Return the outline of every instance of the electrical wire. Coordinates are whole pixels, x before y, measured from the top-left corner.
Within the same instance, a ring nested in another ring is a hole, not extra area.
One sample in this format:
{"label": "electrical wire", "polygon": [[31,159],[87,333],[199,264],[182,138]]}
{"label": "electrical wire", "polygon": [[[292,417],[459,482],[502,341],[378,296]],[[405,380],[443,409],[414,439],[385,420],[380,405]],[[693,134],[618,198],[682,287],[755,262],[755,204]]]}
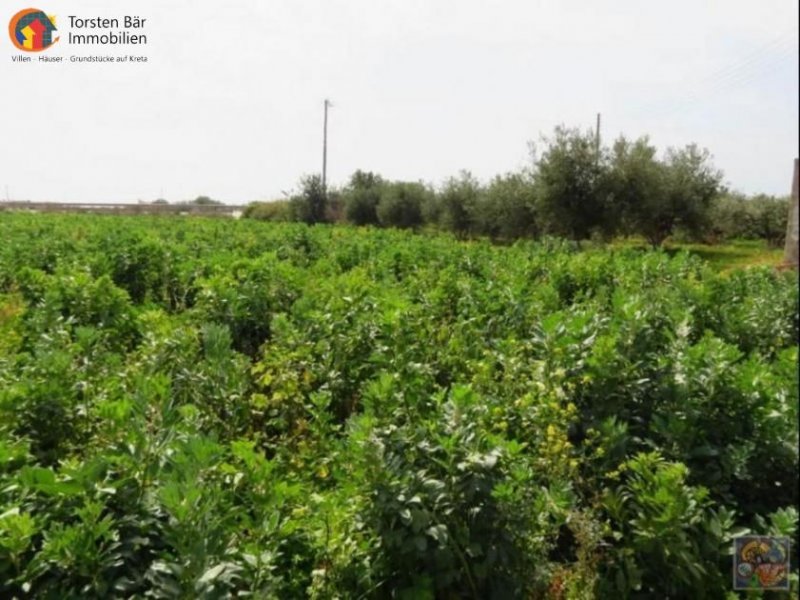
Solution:
{"label": "electrical wire", "polygon": [[645,103],[631,109],[629,113],[641,118],[651,118],[683,109],[688,104],[705,97],[751,81],[775,70],[776,66],[781,66],[786,59],[796,54],[797,48],[793,40],[786,38],[796,32],[786,31],[772,38],[766,43],[747,54],[737,61],[713,73],[690,88],[688,93],[670,101],[668,105],[661,101]]}

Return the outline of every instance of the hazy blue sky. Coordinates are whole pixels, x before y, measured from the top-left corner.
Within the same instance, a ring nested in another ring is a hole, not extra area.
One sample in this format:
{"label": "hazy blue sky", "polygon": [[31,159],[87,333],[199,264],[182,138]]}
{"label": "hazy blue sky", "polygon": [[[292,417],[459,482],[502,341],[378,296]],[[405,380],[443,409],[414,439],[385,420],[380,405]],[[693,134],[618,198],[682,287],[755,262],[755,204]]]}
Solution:
{"label": "hazy blue sky", "polygon": [[230,203],[277,198],[294,188],[300,175],[321,170],[322,99],[330,97],[329,181],[339,185],[357,168],[377,171],[387,177],[438,182],[464,168],[483,179],[522,166],[528,158],[527,144],[560,123],[593,128],[596,113],[601,111],[603,138],[649,134],[659,148],[695,141],[709,149],[731,186],[746,192],[788,193],[798,144],[798,0],[674,0],[666,3],[637,0],[480,1],[476,0],[259,0],[212,1],[208,0],[42,0],[36,7],[56,15],[62,41],[46,52],[50,56],[124,52],[113,48],[78,51],[64,44],[69,15],[119,17],[129,13],[147,18],[149,44],[132,50],[150,57],[145,65],[17,64],[10,60],[16,52],[4,31],[11,15],[29,4],[6,0],[0,13],[0,194],[20,199],[70,201],[149,201],[163,194],[170,202],[206,194]]}

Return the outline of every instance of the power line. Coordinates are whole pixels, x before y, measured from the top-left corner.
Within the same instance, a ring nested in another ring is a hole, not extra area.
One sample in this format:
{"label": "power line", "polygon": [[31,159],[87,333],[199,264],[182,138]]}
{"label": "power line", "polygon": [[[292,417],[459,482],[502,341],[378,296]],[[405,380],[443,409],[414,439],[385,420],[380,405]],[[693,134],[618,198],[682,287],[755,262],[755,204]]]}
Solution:
{"label": "power line", "polygon": [[763,76],[770,72],[792,54],[792,49],[785,49],[778,55],[774,55],[767,60],[761,60],[753,65],[757,68],[732,72],[725,77],[715,79],[712,85],[700,85],[689,88],[687,93],[674,99],[667,104],[661,103],[652,103],[632,112],[636,114],[650,116],[654,113],[659,115],[665,111],[671,111],[684,105],[720,91],[732,88]]}
{"label": "power line", "polygon": [[759,62],[768,57],[773,50],[788,46],[793,46],[792,41],[787,39],[790,32],[786,31],[773,37],[770,41],[742,57],[736,62],[722,68],[705,78],[705,83],[714,83],[719,80],[728,78],[728,77],[748,68],[754,63]]}
{"label": "power line", "polygon": [[636,116],[644,118],[653,118],[670,114],[683,109],[688,105],[701,99],[764,77],[770,74],[783,65],[786,59],[792,57],[796,49],[789,47],[785,47],[776,54],[754,61],[749,69],[732,70],[723,77],[717,77],[706,80],[713,85],[690,88],[686,94],[667,103],[651,103],[632,111]]}
{"label": "power line", "polygon": [[786,31],[774,37],[768,42],[749,53],[736,62],[716,71],[704,78],[690,89],[690,93],[672,101],[672,106],[665,106],[663,102],[658,101],[643,103],[631,110],[633,114],[650,116],[662,114],[666,111],[674,111],[677,106],[693,101],[701,97],[749,80],[763,73],[763,68],[778,64],[794,52],[796,48],[792,41],[787,39],[790,32]]}

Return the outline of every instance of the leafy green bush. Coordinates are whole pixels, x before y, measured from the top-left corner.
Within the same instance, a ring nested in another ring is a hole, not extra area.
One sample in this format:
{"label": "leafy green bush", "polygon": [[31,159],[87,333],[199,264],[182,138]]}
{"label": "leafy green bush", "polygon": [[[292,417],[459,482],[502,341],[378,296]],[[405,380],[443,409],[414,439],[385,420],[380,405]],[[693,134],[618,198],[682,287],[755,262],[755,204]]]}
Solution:
{"label": "leafy green bush", "polygon": [[389,227],[406,228],[415,228],[423,223],[423,206],[431,201],[431,194],[422,183],[398,182],[393,182],[386,187],[376,208],[377,218],[381,225]]}
{"label": "leafy green bush", "polygon": [[463,171],[458,178],[450,178],[438,192],[436,200],[439,205],[438,212],[439,221],[443,228],[453,232],[459,237],[463,237],[470,233],[477,231],[477,210],[483,191],[479,183],[469,172]]}
{"label": "leafy green bush", "polygon": [[727,194],[719,197],[715,200],[712,210],[711,218],[713,235],[718,239],[765,239],[772,247],[779,247],[783,245],[785,239],[789,209],[789,203],[788,198],[778,198],[760,195],[749,198],[739,194]]}
{"label": "leafy green bush", "polygon": [[301,189],[299,193],[291,197],[289,201],[289,214],[293,220],[311,224],[323,222],[326,220],[327,199],[326,195],[326,191],[323,187],[321,177],[316,175],[312,175],[302,178],[301,183]]}
{"label": "leafy green bush", "polygon": [[295,271],[292,267],[280,262],[272,255],[265,255],[256,261],[246,261],[232,265],[228,273],[216,275],[205,281],[201,281],[196,310],[204,320],[225,323],[231,328],[235,349],[252,356],[270,335],[270,321],[273,314],[287,310],[298,293]]}
{"label": "leafy green bush", "polygon": [[366,173],[359,170],[352,175],[349,184],[344,191],[345,214],[348,221],[357,225],[378,225],[377,207],[380,201],[385,185],[381,177],[371,172]]}
{"label": "leafy green bush", "polygon": [[600,587],[602,596],[629,597],[680,597],[689,596],[699,598],[717,595],[713,590],[724,590],[731,577],[724,559],[732,539],[731,532],[734,515],[726,510],[713,511],[707,489],[687,485],[688,470],[684,464],[667,462],[656,452],[635,456],[621,465],[618,477],[624,480],[616,489],[609,489],[602,503],[612,521],[612,537],[623,545],[612,555],[608,573]]}
{"label": "leafy green bush", "polygon": [[249,204],[243,213],[242,217],[258,220],[278,222],[285,222],[290,220],[290,213],[289,202],[279,200],[270,202],[254,202]]}
{"label": "leafy green bush", "polygon": [[510,173],[493,178],[486,188],[485,194],[479,201],[475,210],[475,216],[477,231],[494,239],[510,240],[532,238],[541,232],[536,216],[536,201],[535,188],[531,177],[524,173]]}
{"label": "leafy green bush", "polygon": [[[798,275],[759,268],[720,274],[686,252],[590,247],[552,238],[503,246],[393,229],[174,218],[7,214],[0,224],[0,455],[0,597],[304,598],[570,598],[725,597],[730,594],[731,537],[742,532],[798,536]],[[531,217],[531,180],[511,178],[491,185],[514,196],[505,214]],[[431,200],[424,187],[402,184],[401,205]],[[496,221],[492,235],[511,236],[511,223]]]}

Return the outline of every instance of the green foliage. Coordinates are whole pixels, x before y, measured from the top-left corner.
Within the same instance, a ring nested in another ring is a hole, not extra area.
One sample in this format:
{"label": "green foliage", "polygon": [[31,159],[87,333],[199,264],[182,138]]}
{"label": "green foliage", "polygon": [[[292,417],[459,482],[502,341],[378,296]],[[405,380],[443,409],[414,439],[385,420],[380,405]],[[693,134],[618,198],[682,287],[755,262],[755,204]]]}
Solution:
{"label": "green foliage", "polygon": [[635,456],[621,465],[619,477],[624,481],[615,489],[608,489],[603,504],[612,521],[613,539],[628,542],[612,556],[609,572],[601,586],[602,594],[618,597],[699,597],[716,596],[715,590],[724,590],[731,574],[719,565],[726,565],[723,559],[731,542],[732,514],[724,509],[712,511],[708,490],[687,484],[688,470],[684,464],[667,462],[656,452]]}
{"label": "green foliage", "polygon": [[664,200],[655,209],[653,216],[643,233],[654,245],[659,244],[678,227],[696,236],[708,228],[709,211],[712,203],[718,192],[723,174],[710,163],[711,156],[707,150],[698,148],[695,144],[690,144],[681,149],[668,148],[664,161],[665,174],[664,181]]}
{"label": "green foliage", "polygon": [[437,195],[439,223],[446,229],[453,232],[459,237],[463,237],[476,230],[476,213],[483,191],[478,181],[468,171],[462,171],[458,178],[452,178],[447,181]]}
{"label": "green foliage", "polygon": [[[600,598],[725,597],[731,586],[730,538],[742,532],[798,536],[798,275],[761,268],[719,274],[688,253],[646,249],[585,247],[553,238],[504,246],[390,229],[177,218],[7,214],[0,221],[0,471],[0,596],[12,598]],[[533,177],[512,175],[494,182],[474,198],[471,227],[480,228],[484,203],[509,200],[485,233],[505,240],[539,228]],[[386,189],[428,211],[432,193],[419,184],[382,184],[377,217]],[[633,182],[640,180],[641,156],[625,167]]]}
{"label": "green foliage", "polygon": [[655,148],[645,136],[632,142],[621,136],[614,143],[611,154],[610,186],[611,200],[609,204],[612,212],[608,217],[617,222],[620,233],[643,233],[652,243],[652,234],[658,227],[659,212],[666,201],[665,193],[666,175],[664,165],[658,161]]}
{"label": "green foliage", "polygon": [[378,225],[377,208],[385,185],[381,177],[371,172],[365,172],[358,170],[351,177],[349,184],[344,190],[343,199],[345,207],[345,215],[348,221],[356,225]]}
{"label": "green foliage", "polygon": [[435,191],[420,183],[384,181],[378,174],[356,170],[343,190],[325,194],[319,176],[305,177],[301,182],[301,192],[287,202],[253,203],[245,212],[244,217],[269,221],[336,222],[414,229],[426,224],[454,233],[458,239],[485,235],[498,242],[548,235],[555,235],[579,241],[600,238],[606,241],[616,235],[644,237],[655,248],[672,236],[677,240],[764,239],[772,246],[779,247],[785,234],[787,209],[784,201],[760,195],[748,202],[736,195],[720,196],[722,173],[712,165],[709,152],[691,143],[682,148],[668,148],[661,158],[647,136],[631,141],[621,135],[610,148],[603,145],[594,132],[558,126],[550,137],[543,137],[543,150],[530,167],[492,179],[488,185],[483,185],[466,170],[446,181]]}
{"label": "green foliage", "polygon": [[631,142],[621,136],[615,143],[612,151],[609,175],[611,197],[606,217],[617,224],[623,233],[637,233],[643,236],[654,246],[660,245],[679,228],[684,232],[697,237],[708,231],[711,222],[710,209],[719,189],[722,176],[710,163],[710,153],[691,144],[682,149],[668,149],[663,160],[657,160],[655,148],[646,136]]}
{"label": "green foliage", "polygon": [[536,190],[532,178],[527,173],[510,173],[505,175],[495,177],[488,185],[475,210],[475,224],[477,231],[494,239],[511,240],[532,238],[541,232],[536,216]]}
{"label": "green foliage", "polygon": [[217,274],[201,282],[202,291],[198,295],[196,309],[204,320],[227,324],[231,328],[236,349],[250,355],[255,354],[259,347],[269,337],[271,315],[286,310],[298,294],[295,269],[276,259],[275,255],[264,254],[260,259],[235,263],[224,272]]}
{"label": "green foliage", "polygon": [[373,428],[358,455],[363,462],[361,484],[372,501],[365,519],[380,538],[384,554],[379,566],[390,588],[410,597],[433,596],[446,592],[468,597],[506,597],[521,596],[534,589],[542,574],[537,572],[546,561],[547,547],[535,544],[534,539],[553,535],[564,515],[543,501],[544,493],[537,488],[534,474],[519,445],[490,434],[484,427],[486,407],[469,388],[453,388],[446,400],[441,397],[434,400],[436,411],[422,428],[412,422]]}
{"label": "green foliage", "polygon": [[591,132],[585,132],[560,126],[555,129],[552,137],[544,140],[546,148],[536,162],[534,175],[537,189],[537,211],[546,232],[578,240],[585,239],[603,224],[607,170],[606,162],[595,135]]}
{"label": "green foliage", "polygon": [[249,204],[243,213],[243,218],[251,218],[257,220],[279,222],[285,222],[290,220],[291,215],[290,202],[285,200],[268,202],[254,202]]}
{"label": "green foliage", "polygon": [[116,285],[126,290],[134,302],[141,303],[146,300],[163,301],[168,283],[168,275],[163,267],[167,261],[168,251],[163,242],[152,238],[134,234],[106,240],[104,251],[98,258],[98,263],[93,270],[100,272],[108,272]]}
{"label": "green foliage", "polygon": [[300,184],[300,192],[289,200],[289,214],[293,220],[309,224],[321,223],[326,220],[327,203],[326,192],[323,188],[321,177],[317,175],[302,177]]}
{"label": "green foliage", "polygon": [[739,194],[724,194],[715,199],[711,212],[712,232],[717,239],[764,239],[771,247],[782,247],[785,240],[789,210],[789,199],[759,195],[749,198]]}
{"label": "green foliage", "polygon": [[422,183],[402,182],[392,182],[385,187],[376,209],[377,218],[380,224],[387,227],[408,228],[415,228],[422,224],[423,218],[423,206],[432,201],[430,192]]}

